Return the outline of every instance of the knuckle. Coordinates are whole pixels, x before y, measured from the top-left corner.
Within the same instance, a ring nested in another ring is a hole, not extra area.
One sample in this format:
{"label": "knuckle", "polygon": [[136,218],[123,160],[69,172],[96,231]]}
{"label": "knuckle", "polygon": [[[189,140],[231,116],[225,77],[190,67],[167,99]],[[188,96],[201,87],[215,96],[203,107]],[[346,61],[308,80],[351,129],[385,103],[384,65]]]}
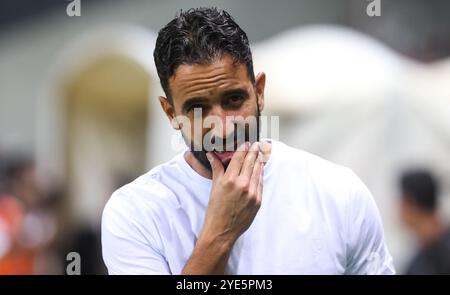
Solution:
{"label": "knuckle", "polygon": [[257,196],[256,192],[254,190],[250,190],[248,193],[249,198],[253,205],[256,202]]}
{"label": "knuckle", "polygon": [[239,189],[243,191],[243,192],[248,194],[250,190],[250,188],[249,184],[245,181],[240,181],[238,184]]}
{"label": "knuckle", "polygon": [[257,191],[253,188],[249,187],[248,192],[248,196],[252,201],[256,200],[257,196]]}
{"label": "knuckle", "polygon": [[235,179],[231,177],[226,177],[228,178],[224,178],[223,183],[224,186],[228,188],[232,188],[235,184]]}

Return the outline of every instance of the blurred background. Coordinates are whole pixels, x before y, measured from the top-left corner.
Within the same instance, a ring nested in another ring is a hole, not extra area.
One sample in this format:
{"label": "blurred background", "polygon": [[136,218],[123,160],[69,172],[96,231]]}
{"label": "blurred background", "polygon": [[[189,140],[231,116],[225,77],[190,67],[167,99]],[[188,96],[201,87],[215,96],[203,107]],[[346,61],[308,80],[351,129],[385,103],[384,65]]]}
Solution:
{"label": "blurred background", "polygon": [[[374,0],[248,0],[244,1],[80,0],[79,16],[68,16],[66,7],[74,1],[56,0],[1,0],[0,5],[0,274],[66,274],[68,252],[81,253],[81,274],[105,274],[106,270],[101,257],[100,226],[102,208],[113,191],[158,164],[166,161],[178,152],[171,147],[174,133],[160,109],[157,96],[162,94],[152,56],[157,33],[181,9],[203,6],[217,6],[230,12],[247,33],[252,44],[255,72],[263,71],[267,74],[266,107],[264,115],[280,115],[279,139],[288,144],[350,167],[361,177],[373,194],[382,215],[386,237],[398,273],[407,273],[423,249],[445,233],[450,211],[450,0],[380,0],[380,16],[367,15],[367,8]],[[450,253],[444,242],[437,253]]]}

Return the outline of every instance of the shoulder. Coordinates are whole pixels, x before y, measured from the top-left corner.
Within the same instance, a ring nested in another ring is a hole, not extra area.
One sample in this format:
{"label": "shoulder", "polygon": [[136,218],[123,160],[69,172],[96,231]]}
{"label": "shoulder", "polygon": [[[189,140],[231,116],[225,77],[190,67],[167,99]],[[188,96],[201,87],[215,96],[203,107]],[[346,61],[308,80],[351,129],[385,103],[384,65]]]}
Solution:
{"label": "shoulder", "polygon": [[349,195],[364,195],[368,192],[367,188],[361,180],[351,168],[341,165],[332,162],[319,156],[306,151],[289,146],[281,142],[275,142],[277,153],[277,162],[284,167],[297,170],[322,192],[332,192],[332,195],[340,195],[344,194]]}
{"label": "shoulder", "polygon": [[362,218],[361,214],[363,214],[369,209],[370,212],[377,211],[375,202],[372,195],[367,187],[356,173],[348,167],[342,166],[303,150],[294,148],[279,142],[275,142],[275,148],[277,156],[276,165],[281,173],[289,173],[295,175],[295,179],[304,186],[309,194],[313,197],[315,201],[323,205],[327,208],[327,212],[336,222],[336,226],[343,228],[351,227],[351,223],[356,219]]}
{"label": "shoulder", "polygon": [[102,255],[110,273],[123,274],[135,274],[166,273],[170,272],[164,260],[165,252],[163,234],[170,232],[170,221],[166,218],[176,203],[169,188],[157,179],[156,180],[151,171],[115,191],[107,202],[103,211],[101,225]]}
{"label": "shoulder", "polygon": [[117,209],[129,211],[138,210],[145,208],[150,209],[156,209],[162,206],[169,206],[174,204],[173,194],[169,187],[158,180],[154,171],[150,171],[131,182],[114,191],[107,203],[104,210],[113,209]]}
{"label": "shoulder", "polygon": [[136,229],[154,226],[157,227],[163,227],[167,225],[167,221],[166,216],[170,216],[171,212],[179,207],[179,200],[170,187],[170,184],[163,180],[168,178],[165,171],[168,165],[172,165],[173,160],[170,162],[157,166],[133,181],[121,187],[112,193],[103,210],[102,219],[102,226],[116,229],[123,228],[125,231],[131,227]]}

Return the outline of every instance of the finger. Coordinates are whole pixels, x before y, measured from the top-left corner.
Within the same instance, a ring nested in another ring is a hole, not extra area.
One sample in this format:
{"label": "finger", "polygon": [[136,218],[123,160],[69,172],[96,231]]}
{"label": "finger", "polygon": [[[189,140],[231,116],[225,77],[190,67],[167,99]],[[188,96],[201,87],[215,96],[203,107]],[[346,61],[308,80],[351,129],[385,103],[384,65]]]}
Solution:
{"label": "finger", "polygon": [[[250,148],[244,160],[243,166],[242,166],[240,174],[243,178],[244,177],[248,182],[252,176],[253,172],[254,174],[254,169],[256,165],[256,160],[259,154],[259,144],[258,142],[254,142]],[[254,176],[258,177],[259,173]]]}
{"label": "finger", "polygon": [[263,170],[263,166],[262,157],[261,153],[258,152],[257,155],[258,155],[256,160],[254,166],[250,180],[249,187],[251,192],[256,192],[257,194],[259,187],[261,174],[261,170]]}
{"label": "finger", "polygon": [[260,141],[260,151],[262,152],[263,156],[263,161],[265,164],[268,160],[271,153],[271,144],[265,141]]}
{"label": "finger", "polygon": [[209,161],[211,166],[212,176],[212,180],[216,179],[223,175],[224,173],[224,168],[222,162],[211,152],[207,152],[206,155]]}
{"label": "finger", "polygon": [[246,155],[250,145],[248,142],[246,142],[239,147],[238,147],[236,151],[233,155],[228,166],[226,173],[230,175],[231,176],[238,176],[240,172],[242,166]]}
{"label": "finger", "polygon": [[260,203],[258,204],[262,204],[262,195],[263,191],[264,177],[264,163],[262,158],[261,161],[261,167],[259,180],[257,194],[257,201]]}

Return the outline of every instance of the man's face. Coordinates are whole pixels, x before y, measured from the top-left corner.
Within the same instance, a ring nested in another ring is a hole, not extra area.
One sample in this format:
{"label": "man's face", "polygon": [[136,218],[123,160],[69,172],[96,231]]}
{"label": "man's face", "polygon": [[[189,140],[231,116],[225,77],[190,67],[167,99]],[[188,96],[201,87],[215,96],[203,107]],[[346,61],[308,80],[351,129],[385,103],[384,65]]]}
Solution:
{"label": "man's face", "polygon": [[160,97],[161,106],[171,121],[174,128],[181,129],[183,138],[196,158],[206,169],[211,170],[210,164],[206,157],[206,151],[213,151],[226,168],[236,148],[245,141],[253,142],[259,139],[259,114],[264,105],[264,96],[265,76],[263,72],[257,75],[255,85],[251,82],[245,64],[235,63],[229,55],[225,55],[210,64],[202,64],[180,65],[176,70],[174,75],[168,80],[172,98],[172,105],[166,98]]}
{"label": "man's face", "polygon": [[416,207],[410,199],[406,196],[401,196],[400,204],[399,208],[400,212],[400,218],[403,224],[409,228],[413,228],[414,227],[414,223],[416,220],[417,215],[416,212],[417,212]]}
{"label": "man's face", "polygon": [[400,213],[400,218],[402,222],[406,227],[414,232],[416,232],[418,228],[420,228],[424,216],[428,216],[430,213],[425,210],[418,205],[413,199],[413,198],[408,195],[408,193],[404,193],[401,197],[400,206],[399,205]]}

